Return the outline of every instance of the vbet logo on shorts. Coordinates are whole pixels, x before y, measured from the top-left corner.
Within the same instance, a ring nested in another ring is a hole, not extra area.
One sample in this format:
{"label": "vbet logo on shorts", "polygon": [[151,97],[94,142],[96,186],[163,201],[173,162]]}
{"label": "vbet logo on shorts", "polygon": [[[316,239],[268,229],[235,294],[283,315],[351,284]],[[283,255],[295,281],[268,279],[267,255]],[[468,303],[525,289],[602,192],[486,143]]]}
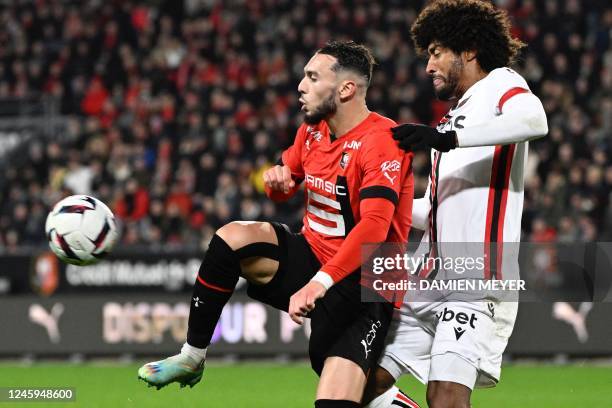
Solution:
{"label": "vbet logo on shorts", "polygon": [[454,329],[456,340],[459,340],[468,328],[475,329],[475,321],[478,320],[475,313],[468,314],[464,312],[456,312],[446,307],[444,309],[436,314],[439,322],[447,322],[456,321],[460,326],[453,327]]}

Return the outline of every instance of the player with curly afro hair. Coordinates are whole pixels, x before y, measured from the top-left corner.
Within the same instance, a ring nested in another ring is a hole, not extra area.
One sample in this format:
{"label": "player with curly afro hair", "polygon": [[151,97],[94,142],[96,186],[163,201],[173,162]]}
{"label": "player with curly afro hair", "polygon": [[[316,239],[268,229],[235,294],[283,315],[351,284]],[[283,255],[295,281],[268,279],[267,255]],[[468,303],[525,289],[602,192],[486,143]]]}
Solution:
{"label": "player with curly afro hair", "polygon": [[496,8],[490,3],[479,0],[440,0],[432,3],[423,9],[411,29],[412,37],[417,51],[430,57],[427,72],[432,76],[434,88],[438,98],[444,100],[460,98],[470,85],[483,77],[494,69],[510,65],[515,59],[520,50],[525,44],[511,36],[509,19],[505,11]]}
{"label": "player with curly afro hair", "polygon": [[488,2],[477,0],[440,0],[432,3],[421,12],[411,29],[412,37],[417,49],[420,53],[426,53],[431,43],[436,43],[453,51],[458,54],[465,51],[475,51],[479,65],[484,71],[489,72],[496,68],[507,66],[512,64],[518,53],[525,44],[510,35],[510,24],[507,14],[504,10],[498,9]]}
{"label": "player with curly afro hair", "polygon": [[[525,79],[509,67],[525,44],[511,36],[510,23],[506,13],[484,0],[436,0],[428,3],[415,20],[411,32],[416,50],[428,58],[426,69],[437,97],[442,100],[453,100],[455,104],[436,126],[408,123],[392,128],[393,137],[406,152],[421,148],[431,149],[432,169],[426,197],[414,199],[412,215],[413,227],[425,230],[431,253],[438,255],[438,249],[460,236],[467,242],[480,243],[485,252],[492,242],[520,242],[520,229],[524,191],[524,160],[527,156],[529,141],[543,137],[548,133],[546,113],[540,99],[532,93]],[[459,289],[432,300],[415,299],[420,295],[410,295],[395,320],[377,368],[369,378],[363,400],[365,408],[418,407],[394,384],[401,375],[409,373],[427,385],[427,405],[436,408],[469,408],[473,388],[495,386],[500,377],[502,356],[514,325],[518,302],[500,302],[485,307],[481,297],[454,303],[452,296],[470,295]],[[420,278],[453,281],[454,277],[438,275],[439,268],[426,266],[417,271]],[[514,255],[499,252],[500,257],[476,279],[491,279],[490,270],[501,271],[501,258],[506,262]],[[498,224],[493,214],[503,214],[505,225]],[[515,200],[513,209],[509,206],[505,200]],[[519,226],[512,233],[507,225]],[[446,272],[462,274],[451,267]],[[517,183],[509,188],[511,179]]]}

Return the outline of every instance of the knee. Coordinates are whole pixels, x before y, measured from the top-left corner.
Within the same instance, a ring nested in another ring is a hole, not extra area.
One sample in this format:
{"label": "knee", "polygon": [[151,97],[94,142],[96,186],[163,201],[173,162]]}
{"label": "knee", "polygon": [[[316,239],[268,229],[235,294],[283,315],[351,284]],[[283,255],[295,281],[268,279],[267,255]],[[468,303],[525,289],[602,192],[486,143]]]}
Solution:
{"label": "knee", "polygon": [[216,231],[216,235],[220,238],[227,243],[227,244],[232,250],[236,250],[248,244],[249,240],[248,227],[244,224],[237,221],[233,221],[223,226]]}
{"label": "knee", "polygon": [[470,390],[466,387],[460,384],[449,382],[434,382],[428,384],[426,397],[429,408],[470,408]]}
{"label": "knee", "polygon": [[368,377],[368,381],[365,389],[363,399],[363,403],[366,404],[388,391],[393,386],[395,382],[395,378],[386,370],[382,367],[378,366],[374,372]]}

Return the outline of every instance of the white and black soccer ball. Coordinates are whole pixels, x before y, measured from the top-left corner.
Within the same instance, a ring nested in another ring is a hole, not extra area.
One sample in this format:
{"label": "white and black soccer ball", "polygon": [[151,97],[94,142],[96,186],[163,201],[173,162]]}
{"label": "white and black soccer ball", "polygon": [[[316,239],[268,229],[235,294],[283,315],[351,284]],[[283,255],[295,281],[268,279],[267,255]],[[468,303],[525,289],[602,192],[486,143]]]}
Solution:
{"label": "white and black soccer ball", "polygon": [[97,199],[86,195],[74,195],[65,198],[57,203],[47,217],[45,228],[46,234],[50,248],[60,259],[68,263],[82,266],[96,263],[110,252],[118,236],[118,231],[112,211],[103,203]]}

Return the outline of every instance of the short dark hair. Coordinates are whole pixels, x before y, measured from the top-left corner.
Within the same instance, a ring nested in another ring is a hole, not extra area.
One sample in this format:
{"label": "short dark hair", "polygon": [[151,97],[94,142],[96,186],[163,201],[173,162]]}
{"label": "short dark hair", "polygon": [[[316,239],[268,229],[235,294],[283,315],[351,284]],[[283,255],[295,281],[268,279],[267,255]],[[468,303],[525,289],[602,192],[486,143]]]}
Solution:
{"label": "short dark hair", "polygon": [[520,49],[526,45],[520,41],[511,37],[510,31],[510,24],[507,13],[503,10],[495,8],[490,2],[479,0],[438,0],[430,4],[422,10],[411,28],[412,37],[418,52],[426,53],[428,47],[432,42],[436,42],[458,54],[464,51],[475,50],[477,60],[482,69],[489,72],[496,68],[507,66],[513,63]]}
{"label": "short dark hair", "polygon": [[330,41],[316,53],[333,56],[337,59],[337,63],[332,66],[332,71],[347,70],[353,71],[365,77],[368,86],[372,76],[373,66],[376,64],[375,59],[370,49],[363,45],[355,43],[354,41]]}

